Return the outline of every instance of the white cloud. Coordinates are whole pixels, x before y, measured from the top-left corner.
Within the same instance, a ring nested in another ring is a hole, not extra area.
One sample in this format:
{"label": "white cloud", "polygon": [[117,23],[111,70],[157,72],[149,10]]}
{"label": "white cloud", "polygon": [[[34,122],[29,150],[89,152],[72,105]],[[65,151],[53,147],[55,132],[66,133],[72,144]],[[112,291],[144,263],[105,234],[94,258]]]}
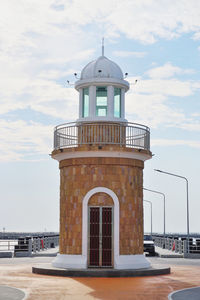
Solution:
{"label": "white cloud", "polygon": [[200,113],[192,113],[191,115],[194,117],[200,117]]}
{"label": "white cloud", "polygon": [[80,64],[80,61],[88,60],[88,57],[93,57],[94,49],[88,49],[86,50],[81,51],[81,52],[77,50],[79,52],[75,53],[67,53],[63,56],[56,56],[49,58],[45,58],[43,62],[46,64],[53,64],[57,66],[57,67],[64,64],[74,62],[72,63]]}
{"label": "white cloud", "polygon": [[[74,89],[67,87],[67,81],[74,72],[79,72],[81,63],[89,60],[93,58],[94,48],[88,48],[88,34],[78,25],[76,19],[72,22],[69,20],[74,17],[69,13],[68,8],[71,7],[64,2],[64,10],[59,10],[54,8],[55,5],[62,5],[62,3],[54,0],[45,0],[41,1],[33,0],[28,1],[20,0],[17,3],[13,0],[9,0],[0,4],[0,12],[1,16],[0,27],[0,37],[1,41],[0,50],[0,92],[1,106],[0,115],[12,111],[29,108],[52,116],[61,118],[66,121],[72,118],[77,119],[77,110],[73,109],[77,105],[78,97],[77,93]],[[61,78],[65,80],[66,86],[56,83]],[[87,17],[85,22],[88,22]]]}
{"label": "white cloud", "polygon": [[[167,1],[141,0],[132,1],[128,0],[104,0],[100,2],[95,0],[75,0],[71,1],[59,0],[8,0],[1,2],[0,7],[1,18],[0,23],[0,82],[1,114],[21,109],[30,109],[54,117],[62,119],[64,122],[76,120],[78,116],[78,93],[72,88],[64,86],[57,80],[61,79],[66,81],[74,71],[80,72],[81,65],[86,63],[94,58],[95,44],[102,37],[102,33],[108,38],[116,39],[122,34],[129,38],[134,39],[146,44],[153,43],[160,38],[167,39],[175,38],[185,33],[194,33],[194,38],[199,38],[200,22],[200,2],[193,0],[171,0]],[[167,126],[171,125],[190,130],[199,130],[199,122],[193,122],[195,116],[191,116],[191,120],[187,119],[182,111],[169,106],[168,102],[169,96],[180,97],[192,96],[200,87],[200,81],[182,81],[175,78],[170,78],[180,74],[193,72],[190,70],[184,70],[167,62],[165,65],[148,71],[149,79],[139,80],[127,96],[127,108],[128,116],[134,115],[134,119],[148,124],[155,128],[163,124]],[[44,142],[35,135],[40,134],[44,137],[48,130],[48,126],[20,121],[8,123],[1,121],[2,131],[2,144],[1,148],[5,157],[10,158],[23,159],[24,146],[31,153],[31,149],[36,153],[48,153],[48,143]],[[144,57],[147,52],[125,51],[115,51],[113,54],[124,57]],[[33,145],[29,147],[26,143],[26,137],[31,144],[30,136],[33,136]],[[12,128],[16,128],[16,133],[12,133]],[[7,137],[9,142],[5,142]]]}
{"label": "white cloud", "polygon": [[179,67],[175,66],[174,67],[170,62],[166,63],[162,66],[150,69],[146,73],[150,78],[155,79],[161,79],[173,77],[174,75],[185,74],[192,74],[196,71],[189,69],[183,69]]}
{"label": "white cloud", "polygon": [[78,116],[77,108],[78,102],[78,94],[75,89],[71,87],[63,86],[53,81],[44,79],[37,79],[33,80],[29,79],[24,80],[23,78],[16,80],[18,82],[15,82],[16,86],[12,86],[12,82],[14,82],[14,78],[7,81],[8,87],[10,83],[11,88],[7,90],[3,89],[3,82],[1,82],[2,86],[2,91],[1,98],[2,98],[0,114],[3,114],[14,110],[30,108],[34,111],[38,111],[47,115],[60,118],[66,121],[70,121],[76,119]]}
{"label": "white cloud", "polygon": [[59,79],[63,77],[67,78],[65,77],[68,75],[70,75],[74,73],[75,72],[74,70],[64,71],[56,69],[51,69],[49,70],[45,70],[40,73],[38,77],[40,78],[53,80],[54,79]]}
{"label": "white cloud", "polygon": [[142,52],[126,51],[115,51],[114,50],[113,55],[120,57],[129,57],[133,56],[139,58],[141,58],[147,55],[147,52]]}
{"label": "white cloud", "polygon": [[190,131],[199,131],[200,133],[200,121],[195,122],[195,120],[191,120],[189,123],[187,119],[186,118],[185,122],[184,122],[181,124],[179,124],[179,128]]}
{"label": "white cloud", "polygon": [[53,137],[53,126],[48,125],[48,126],[33,122],[26,122],[21,120],[13,122],[9,122],[4,120],[0,120],[0,128],[1,126],[0,137],[1,143],[0,156],[2,161],[34,160],[38,158],[39,160],[41,155],[48,155],[51,151],[53,147],[52,145]]}
{"label": "white cloud", "polygon": [[196,32],[193,36],[194,41],[195,40],[199,40],[200,38],[200,32]]}
{"label": "white cloud", "polygon": [[[152,0],[148,1],[144,0],[131,1],[127,0],[122,1],[118,0],[102,0],[101,2],[89,0],[74,0],[69,2],[63,1],[62,3],[55,0],[45,0],[41,1],[37,0],[17,0],[8,0],[1,3],[1,15],[0,30],[2,48],[8,53],[20,56],[33,56],[32,52],[37,53],[44,54],[48,56],[64,57],[64,54],[72,54],[77,53],[79,48],[84,48],[92,37],[94,41],[95,33],[99,35],[97,39],[101,36],[101,30],[106,37],[118,37],[120,33],[123,33],[129,38],[138,40],[145,43],[154,43],[158,38],[171,39],[180,36],[184,33],[194,33],[194,38],[199,37],[200,23],[200,3],[195,0],[170,0],[166,2],[165,0],[158,1]],[[85,32],[84,26],[93,24],[93,30]]]}
{"label": "white cloud", "polygon": [[[133,122],[145,124],[152,128],[157,128],[160,126],[174,127],[190,131],[200,131],[200,124],[199,120],[196,120],[194,115],[186,116],[186,112],[183,111],[181,104],[178,109],[169,104],[170,97],[178,97],[181,99],[192,95],[200,89],[198,82],[188,81],[182,81],[174,79],[157,79],[143,80],[141,78],[136,85],[132,85],[130,90],[126,96],[126,110],[128,119]],[[133,77],[129,79],[133,82]]]}
{"label": "white cloud", "polygon": [[144,124],[152,128],[157,128],[161,125],[173,124],[173,126],[177,126],[177,125],[185,120],[184,114],[178,111],[171,108],[167,105],[167,97],[161,94],[146,94],[129,93],[126,98],[126,107],[127,117],[130,121]]}
{"label": "white cloud", "polygon": [[200,148],[200,141],[192,140],[181,140],[165,139],[151,139],[151,146],[173,146],[171,147],[180,146],[186,146],[194,148]]}
{"label": "white cloud", "polygon": [[154,0],[149,1],[141,0],[136,1],[128,1],[118,2],[112,12],[108,17],[109,22],[113,25],[114,29],[123,33],[129,38],[139,40],[145,43],[154,43],[159,38],[170,39],[178,37],[185,33],[194,32],[194,34],[199,31],[200,25],[200,4],[198,1],[194,0],[189,1],[185,0],[154,1]]}
{"label": "white cloud", "polygon": [[[136,85],[132,85],[132,89],[135,93],[142,94],[156,94],[168,96],[184,97],[192,95],[199,87],[199,82],[187,81],[183,81],[173,78],[171,79],[144,79],[138,80],[137,84]],[[129,78],[130,82],[134,82],[134,78]]]}

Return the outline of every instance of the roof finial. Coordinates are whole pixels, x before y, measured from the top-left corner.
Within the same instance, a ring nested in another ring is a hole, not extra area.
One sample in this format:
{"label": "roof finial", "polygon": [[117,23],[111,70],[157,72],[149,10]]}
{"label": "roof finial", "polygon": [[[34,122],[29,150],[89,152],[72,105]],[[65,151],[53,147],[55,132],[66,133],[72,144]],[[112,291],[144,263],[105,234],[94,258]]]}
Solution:
{"label": "roof finial", "polygon": [[102,56],[104,56],[104,36],[102,39]]}

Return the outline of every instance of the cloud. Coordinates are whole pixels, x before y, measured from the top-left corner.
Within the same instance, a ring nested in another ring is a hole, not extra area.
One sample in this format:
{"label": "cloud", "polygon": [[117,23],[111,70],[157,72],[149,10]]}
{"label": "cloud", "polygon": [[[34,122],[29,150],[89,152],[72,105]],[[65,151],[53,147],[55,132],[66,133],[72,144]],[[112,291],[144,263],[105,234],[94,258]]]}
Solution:
{"label": "cloud", "polygon": [[200,32],[196,32],[193,36],[194,41],[195,40],[199,40],[200,38]]}
{"label": "cloud", "polygon": [[[181,98],[189,99],[188,97],[193,95],[200,90],[199,82],[189,81],[184,81],[178,80],[174,78],[168,79],[144,79],[140,78],[136,85],[131,85],[130,91],[126,94],[126,106],[127,118],[131,121],[139,123],[145,124],[152,128],[157,128],[161,126],[177,128],[190,131],[200,131],[200,121],[198,120],[198,116],[194,115],[193,113],[186,115],[181,105],[174,107],[170,102],[172,97]],[[134,82],[134,78],[130,78],[130,81]]]}
{"label": "cloud", "polygon": [[49,70],[45,70],[40,73],[38,77],[44,79],[50,80],[59,79],[65,77],[65,79],[67,75],[70,75],[74,73],[76,71],[72,70],[66,71],[55,69],[51,69]]}
{"label": "cloud", "polygon": [[179,67],[175,66],[174,67],[170,62],[166,63],[162,66],[150,69],[146,73],[150,78],[155,79],[161,79],[173,77],[174,75],[191,74],[192,74],[196,71],[189,69],[183,69]]}
{"label": "cloud", "polygon": [[190,114],[194,117],[200,117],[200,113],[195,113],[197,112]]}
{"label": "cloud", "polygon": [[28,108],[34,111],[38,111],[44,114],[59,118],[68,121],[78,118],[77,105],[78,107],[78,93],[74,88],[70,87],[64,86],[54,81],[40,78],[30,79],[24,79],[23,78],[14,80],[16,85],[12,86],[13,79],[9,79],[5,82],[12,87],[8,91],[3,88],[3,82],[1,82],[2,86],[2,91],[1,95],[2,101],[0,114],[2,115],[7,112],[16,110],[20,109],[24,109]]}
{"label": "cloud", "polygon": [[149,94],[129,93],[126,97],[126,106],[127,118],[131,121],[137,123],[141,123],[146,125],[152,128],[157,128],[162,125],[163,126],[171,125],[176,126],[184,121],[185,117],[183,113],[179,111],[169,107],[167,104],[167,97],[161,94]]}
{"label": "cloud", "polygon": [[196,121],[195,123],[195,119],[193,119],[189,121],[186,118],[185,122],[184,122],[181,124],[179,124],[179,128],[190,131],[195,131],[200,132],[200,121]]}
{"label": "cloud", "polygon": [[200,4],[198,1],[194,0],[189,1],[185,0],[154,1],[155,0],[147,1],[143,0],[135,1],[128,1],[118,2],[116,3],[115,8],[107,18],[114,28],[115,30],[125,34],[128,38],[138,40],[146,44],[150,44],[155,43],[158,38],[169,39],[177,38],[178,37],[185,33],[193,32],[194,36],[200,30]]}
{"label": "cloud", "polygon": [[114,55],[118,57],[129,57],[133,56],[139,58],[141,58],[147,55],[147,52],[142,52],[126,51],[113,51],[113,55]]}
{"label": "cloud", "polygon": [[[140,94],[141,93],[146,94],[144,93],[151,94],[158,94],[168,96],[184,97],[192,95],[196,89],[193,82],[188,81],[184,81],[173,78],[171,79],[150,79],[138,80],[137,84],[134,87],[135,92]],[[130,78],[130,82],[134,82],[134,78]]]}
{"label": "cloud", "polygon": [[154,146],[169,146],[173,147],[178,146],[186,146],[194,148],[200,148],[200,141],[192,140],[181,140],[165,139],[151,139],[151,145]]}
{"label": "cloud", "polygon": [[10,122],[4,120],[0,120],[0,128],[1,126],[0,137],[1,143],[0,156],[2,161],[9,161],[32,160],[41,159],[41,155],[46,156],[50,153],[52,148],[53,134],[53,126],[50,125],[46,126],[39,123],[33,122],[18,121]]}
{"label": "cloud", "polygon": [[[1,21],[0,25],[1,45],[5,52],[13,55],[18,54],[18,57],[26,56],[31,57],[39,54],[48,59],[64,57],[65,55],[69,57],[75,53],[77,53],[79,49],[83,50],[88,43],[94,39],[95,34],[98,40],[102,31],[106,37],[117,37],[122,33],[127,37],[147,44],[156,42],[159,38],[168,39],[172,39],[180,36],[186,33],[193,33],[195,39],[199,38],[200,22],[200,3],[195,0],[170,0],[166,2],[165,0],[158,1],[152,0],[148,1],[142,0],[131,1],[127,0],[122,1],[118,0],[102,0],[101,2],[89,0],[74,0],[69,2],[53,0],[45,0],[41,1],[37,0],[17,0],[8,0],[1,3]],[[91,26],[90,30],[85,31],[85,26]]]}
{"label": "cloud", "polygon": [[[116,42],[121,35],[146,44],[154,43],[159,39],[173,39],[186,33],[193,34],[193,38],[198,39],[200,27],[200,3],[194,0],[148,1],[144,0],[128,1],[112,0],[108,1],[76,0],[71,1],[59,0],[17,0],[1,1],[0,8],[1,17],[0,26],[0,80],[1,118],[6,113],[27,109],[60,119],[64,122],[73,121],[78,118],[78,93],[72,88],[65,85],[67,80],[74,81],[73,72],[79,72],[83,66],[94,58],[95,47],[103,34],[106,38]],[[170,97],[186,97],[194,95],[200,88],[200,81],[178,80],[175,76],[183,74],[189,74],[192,70],[185,70],[168,62],[164,65],[150,70],[132,87],[126,98],[128,118],[150,124],[154,129],[161,125],[168,126],[172,125],[186,130],[199,130],[199,123],[192,114],[188,119],[181,109],[171,107],[169,103]],[[4,158],[20,160],[32,153],[44,154],[48,152],[52,133],[47,125],[34,122],[27,122],[16,119],[21,116],[15,114],[16,121],[1,120],[2,131],[1,138],[1,151]],[[125,57],[144,57],[147,52],[127,51],[114,51],[114,55]],[[46,140],[47,134],[51,137]],[[129,79],[134,82],[134,77]],[[146,74],[150,78],[145,78]]]}

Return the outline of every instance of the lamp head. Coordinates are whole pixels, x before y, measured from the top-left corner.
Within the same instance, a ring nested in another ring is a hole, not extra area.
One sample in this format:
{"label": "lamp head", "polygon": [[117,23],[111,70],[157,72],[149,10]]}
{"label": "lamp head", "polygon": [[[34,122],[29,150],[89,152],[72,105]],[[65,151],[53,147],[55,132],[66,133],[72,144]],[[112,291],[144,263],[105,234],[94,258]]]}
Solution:
{"label": "lamp head", "polygon": [[162,171],[158,169],[154,169],[154,171],[161,172],[162,174]]}

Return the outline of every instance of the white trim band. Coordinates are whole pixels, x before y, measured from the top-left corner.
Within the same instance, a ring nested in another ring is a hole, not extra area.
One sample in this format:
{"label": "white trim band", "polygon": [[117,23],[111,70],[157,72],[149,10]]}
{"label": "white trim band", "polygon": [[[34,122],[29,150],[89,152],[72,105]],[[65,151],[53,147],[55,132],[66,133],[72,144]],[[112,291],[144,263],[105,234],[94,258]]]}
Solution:
{"label": "white trim band", "polygon": [[136,159],[137,160],[145,161],[151,158],[151,155],[149,154],[140,153],[136,152],[114,151],[104,151],[100,150],[102,151],[81,151],[67,152],[63,152],[56,154],[52,155],[52,158],[60,162],[61,161],[67,159],[78,158],[103,157],[122,158]]}

